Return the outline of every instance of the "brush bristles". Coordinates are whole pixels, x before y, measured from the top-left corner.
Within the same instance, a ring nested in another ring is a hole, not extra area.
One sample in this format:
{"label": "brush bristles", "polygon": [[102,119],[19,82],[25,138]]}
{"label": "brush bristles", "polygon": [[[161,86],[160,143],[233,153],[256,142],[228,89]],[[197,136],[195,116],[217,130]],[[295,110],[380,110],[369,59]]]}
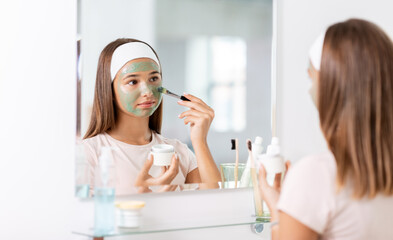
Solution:
{"label": "brush bristles", "polygon": [[247,146],[249,151],[252,151],[252,143],[250,139],[248,139],[247,142]]}
{"label": "brush bristles", "polygon": [[158,87],[157,90],[158,92],[166,94],[165,93],[168,91],[166,89],[162,87]]}
{"label": "brush bristles", "polygon": [[235,150],[236,148],[236,143],[235,139],[231,139],[231,145],[232,143],[231,150]]}

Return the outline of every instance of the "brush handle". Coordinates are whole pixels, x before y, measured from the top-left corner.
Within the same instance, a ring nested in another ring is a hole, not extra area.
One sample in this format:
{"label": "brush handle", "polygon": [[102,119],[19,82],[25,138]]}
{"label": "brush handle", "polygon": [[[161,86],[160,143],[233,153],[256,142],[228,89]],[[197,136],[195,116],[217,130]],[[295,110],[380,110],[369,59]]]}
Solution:
{"label": "brush handle", "polygon": [[235,182],[235,188],[237,188],[238,178],[238,169],[239,161],[239,157],[238,142],[236,138],[235,142],[236,154],[236,159],[234,172]]}
{"label": "brush handle", "polygon": [[250,169],[252,181],[254,193],[254,198],[256,214],[259,218],[260,217],[263,215],[263,211],[262,200],[259,189],[258,184],[256,169],[253,167]]}
{"label": "brush handle", "polygon": [[180,98],[181,100],[186,101],[190,101],[190,100],[182,95]]}
{"label": "brush handle", "polygon": [[248,150],[249,154],[250,162],[251,165],[250,170],[253,188],[254,194],[254,199],[256,215],[260,218],[263,214],[263,210],[261,194],[260,193],[258,184],[257,173],[255,167],[254,157],[250,148]]}

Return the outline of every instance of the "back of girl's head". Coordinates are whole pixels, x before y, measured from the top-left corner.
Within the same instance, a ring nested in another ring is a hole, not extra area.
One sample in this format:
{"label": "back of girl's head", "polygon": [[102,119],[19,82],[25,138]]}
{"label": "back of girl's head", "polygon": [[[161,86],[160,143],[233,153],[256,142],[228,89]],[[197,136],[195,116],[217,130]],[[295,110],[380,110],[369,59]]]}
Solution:
{"label": "back of girl's head", "polygon": [[325,36],[320,71],[318,95],[318,105],[321,127],[329,146],[335,157],[337,164],[337,178],[339,186],[349,184],[353,189],[354,196],[359,198],[364,196],[373,197],[379,193],[389,195],[393,194],[393,59],[393,44],[387,35],[376,25],[367,21],[356,19],[352,19],[329,26]]}
{"label": "back of girl's head", "polygon": [[[112,56],[117,47],[124,44],[132,42],[140,42],[144,43],[150,47],[147,43],[135,39],[121,38],[123,39],[118,39],[108,44],[102,51],[99,58],[97,70],[95,90],[93,106],[90,123],[87,131],[83,139],[93,137],[114,127],[116,122],[116,111],[112,86],[111,71],[110,73]],[[162,113],[162,102],[154,113],[149,118],[149,128],[158,133],[161,133]],[[156,55],[158,60],[157,55],[153,48],[151,48]]]}

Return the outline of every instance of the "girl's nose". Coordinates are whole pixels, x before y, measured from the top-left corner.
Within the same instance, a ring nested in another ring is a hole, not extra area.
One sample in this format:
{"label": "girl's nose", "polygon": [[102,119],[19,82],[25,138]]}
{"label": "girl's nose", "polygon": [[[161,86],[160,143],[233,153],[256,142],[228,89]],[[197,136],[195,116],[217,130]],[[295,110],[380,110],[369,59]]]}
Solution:
{"label": "girl's nose", "polygon": [[148,96],[146,97],[153,95],[152,91],[147,85],[144,81],[143,84],[142,82],[140,86],[141,90],[141,95],[144,96]]}

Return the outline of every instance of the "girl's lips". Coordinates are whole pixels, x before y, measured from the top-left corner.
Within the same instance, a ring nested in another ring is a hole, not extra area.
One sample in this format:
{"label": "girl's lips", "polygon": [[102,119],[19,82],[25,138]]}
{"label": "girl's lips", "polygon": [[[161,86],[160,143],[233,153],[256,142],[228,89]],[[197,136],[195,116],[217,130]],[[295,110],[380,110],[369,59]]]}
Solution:
{"label": "girl's lips", "polygon": [[137,105],[139,108],[149,108],[155,105],[155,102],[153,101],[148,101],[141,103]]}

